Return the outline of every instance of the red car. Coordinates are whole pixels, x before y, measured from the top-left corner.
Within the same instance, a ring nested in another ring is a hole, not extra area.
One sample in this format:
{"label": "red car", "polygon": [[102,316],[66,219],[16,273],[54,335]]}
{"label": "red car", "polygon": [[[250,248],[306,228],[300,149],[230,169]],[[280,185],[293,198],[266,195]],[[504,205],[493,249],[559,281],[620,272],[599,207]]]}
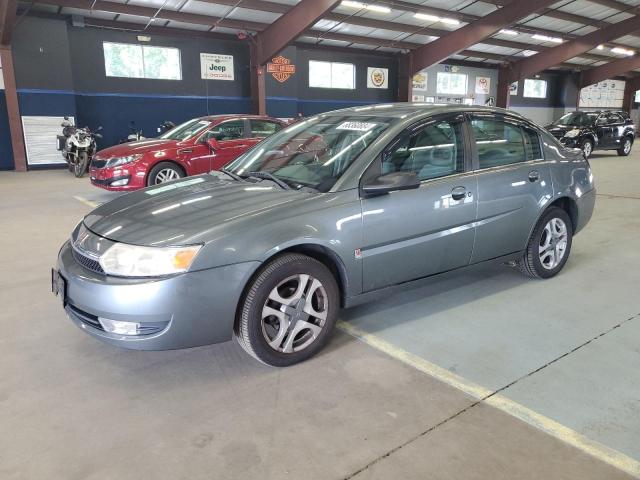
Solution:
{"label": "red car", "polygon": [[118,191],[126,191],[135,190],[183,177],[220,169],[266,137],[286,126],[285,122],[269,117],[245,115],[220,115],[203,117],[191,120],[179,125],[157,138],[116,145],[97,152],[91,160],[90,178],[93,185],[109,190]]}

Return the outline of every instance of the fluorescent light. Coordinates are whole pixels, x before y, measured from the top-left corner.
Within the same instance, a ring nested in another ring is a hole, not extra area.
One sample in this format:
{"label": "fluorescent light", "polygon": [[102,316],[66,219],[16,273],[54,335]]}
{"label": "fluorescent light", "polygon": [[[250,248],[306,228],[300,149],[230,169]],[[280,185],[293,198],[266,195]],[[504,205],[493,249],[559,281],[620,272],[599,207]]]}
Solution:
{"label": "fluorescent light", "polygon": [[349,0],[345,0],[341,2],[341,6],[352,8],[360,9],[364,9],[377,12],[384,13],[388,13],[392,12],[390,8],[378,5],[370,4],[354,1]]}
{"label": "fluorescent light", "polygon": [[519,34],[517,31],[509,29],[502,29],[498,32],[501,34],[515,36]]}
{"label": "fluorescent light", "polygon": [[630,56],[632,56],[636,53],[632,50],[630,50],[618,47],[614,47],[616,48],[612,48],[611,51],[613,53]]}
{"label": "fluorescent light", "polygon": [[521,52],[523,56],[529,57],[539,52],[528,50],[524,50]]}
{"label": "fluorescent light", "polygon": [[435,22],[439,22],[452,25],[458,25],[461,23],[456,19],[444,17],[439,17],[434,15],[422,13],[415,13],[414,18],[422,20],[430,21]]}
{"label": "fluorescent light", "polygon": [[604,46],[603,45],[599,45],[595,48],[597,48],[597,50],[603,50],[604,48]]}
{"label": "fluorescent light", "polygon": [[564,39],[557,37],[553,37],[545,35],[539,34],[536,34],[532,35],[532,38],[535,39],[548,42],[557,43],[562,43]]}

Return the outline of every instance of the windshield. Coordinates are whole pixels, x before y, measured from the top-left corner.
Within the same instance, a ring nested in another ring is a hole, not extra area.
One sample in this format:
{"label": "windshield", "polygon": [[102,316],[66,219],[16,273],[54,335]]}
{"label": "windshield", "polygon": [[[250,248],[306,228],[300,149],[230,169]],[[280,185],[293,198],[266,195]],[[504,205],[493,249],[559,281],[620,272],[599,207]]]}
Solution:
{"label": "windshield", "polygon": [[317,116],[292,125],[271,136],[230,164],[226,169],[240,176],[247,176],[252,172],[268,172],[293,188],[309,187],[321,192],[327,192],[359,155],[365,149],[389,126],[393,119],[384,117],[343,115],[345,116]]}
{"label": "windshield", "polygon": [[557,125],[576,126],[590,126],[594,124],[599,114],[595,113],[573,112],[565,115],[559,119],[555,122]]}
{"label": "windshield", "polygon": [[197,119],[193,119],[177,126],[163,134],[158,138],[164,139],[168,139],[182,141],[190,138],[209,126],[211,122],[207,120]]}

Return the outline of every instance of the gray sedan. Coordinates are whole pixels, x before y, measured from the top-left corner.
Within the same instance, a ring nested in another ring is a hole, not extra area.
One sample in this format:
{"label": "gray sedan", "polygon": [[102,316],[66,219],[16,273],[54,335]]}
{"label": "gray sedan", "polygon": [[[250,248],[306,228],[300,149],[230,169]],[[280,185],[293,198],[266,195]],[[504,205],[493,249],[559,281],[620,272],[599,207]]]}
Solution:
{"label": "gray sedan", "polygon": [[133,349],[177,349],[226,341],[235,336],[247,352],[268,365],[285,366],[307,359],[319,351],[329,340],[339,309],[384,296],[410,282],[482,262],[515,262],[528,277],[553,278],[566,264],[574,237],[590,219],[596,198],[591,168],[579,150],[568,150],[544,130],[512,112],[492,108],[414,104],[391,104],[341,110],[308,118],[269,137],[221,171],[159,185],[119,197],[87,214],[60,250],[57,266],[52,272],[52,285],[70,319],[87,333],[110,344]]}

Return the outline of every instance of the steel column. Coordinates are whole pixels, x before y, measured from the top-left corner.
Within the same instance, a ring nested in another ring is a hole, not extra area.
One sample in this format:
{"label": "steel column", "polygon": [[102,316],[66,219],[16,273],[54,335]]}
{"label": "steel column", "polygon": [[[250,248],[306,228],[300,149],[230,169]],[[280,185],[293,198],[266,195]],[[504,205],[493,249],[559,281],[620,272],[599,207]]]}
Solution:
{"label": "steel column", "polygon": [[19,107],[11,48],[6,45],[0,45],[0,58],[5,87],[5,95],[9,125],[13,154],[14,166],[15,170],[23,172],[27,170],[26,158],[21,116]]}

